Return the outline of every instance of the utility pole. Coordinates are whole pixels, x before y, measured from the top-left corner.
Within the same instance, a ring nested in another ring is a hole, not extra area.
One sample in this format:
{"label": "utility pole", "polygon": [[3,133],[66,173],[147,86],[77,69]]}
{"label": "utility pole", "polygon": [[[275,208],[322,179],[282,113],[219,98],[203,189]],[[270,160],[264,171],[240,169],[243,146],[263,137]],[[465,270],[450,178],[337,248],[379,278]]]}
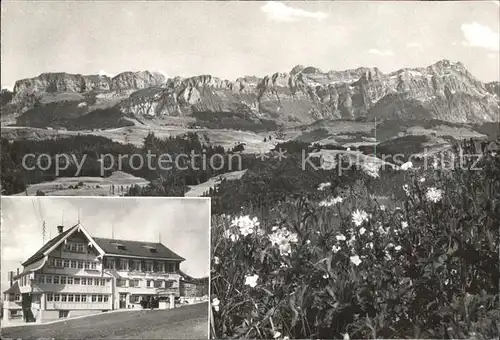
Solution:
{"label": "utility pole", "polygon": [[45,221],[43,221],[42,226],[42,245],[45,245],[46,231],[46,226]]}

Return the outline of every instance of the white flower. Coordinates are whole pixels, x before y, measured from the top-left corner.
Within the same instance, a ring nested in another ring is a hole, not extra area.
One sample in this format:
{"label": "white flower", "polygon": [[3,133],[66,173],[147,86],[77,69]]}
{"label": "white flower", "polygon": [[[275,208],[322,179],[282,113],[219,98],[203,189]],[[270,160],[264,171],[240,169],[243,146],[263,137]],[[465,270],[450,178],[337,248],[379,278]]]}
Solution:
{"label": "white flower", "polygon": [[394,248],[396,251],[399,251],[403,248],[399,245]]}
{"label": "white flower", "polygon": [[424,177],[422,177],[418,180],[422,183],[426,181],[426,178]]}
{"label": "white flower", "polygon": [[381,211],[385,211],[386,209],[385,205],[381,205],[380,208]]}
{"label": "white flower", "polygon": [[362,235],[366,232],[366,229],[363,227],[362,226],[359,230],[359,234]]}
{"label": "white flower", "polygon": [[401,165],[400,168],[401,170],[405,171],[410,169],[413,168],[413,164],[410,160],[409,162],[407,162]]}
{"label": "white flower", "polygon": [[337,235],[336,238],[338,241],[345,241],[346,239],[346,237],[344,235],[340,234],[341,235]]}
{"label": "white flower", "polygon": [[327,188],[331,186],[331,183],[330,182],[327,182],[319,184],[318,189],[320,191],[322,191]]}
{"label": "white flower", "polygon": [[245,279],[245,285],[248,285],[253,288],[257,285],[257,280],[258,282],[259,276],[257,274],[250,276],[246,276]]}
{"label": "white flower", "polygon": [[431,201],[435,203],[439,202],[442,198],[442,190],[432,187],[428,189],[426,193],[426,198]]}
{"label": "white flower", "polygon": [[329,275],[328,274],[324,274],[322,277],[324,278],[322,279],[328,279],[329,277]]}
{"label": "white flower", "polygon": [[232,221],[232,226],[235,226],[239,228],[242,236],[246,236],[251,234],[255,231],[253,230],[261,224],[255,216],[252,220],[247,214],[246,216],[242,216],[234,219]]}
{"label": "white flower", "polygon": [[231,239],[232,242],[236,242],[239,238],[239,235],[234,233],[230,230],[226,230],[224,233],[224,236],[229,239]]}
{"label": "white flower", "polygon": [[405,229],[408,227],[408,223],[406,221],[402,221],[404,222],[401,222],[401,226],[404,230]]}
{"label": "white flower", "polygon": [[277,226],[273,226],[272,229],[272,231],[276,231],[279,227]]}
{"label": "white flower", "polygon": [[349,334],[347,333],[346,332],[343,336],[343,340],[350,340]]}
{"label": "white flower", "polygon": [[350,257],[350,261],[357,266],[362,262],[359,256],[357,255]]}
{"label": "white flower", "polygon": [[387,252],[386,251],[385,255],[388,260],[391,260],[392,259],[391,255]]}
{"label": "white flower", "polygon": [[404,184],[403,187],[403,189],[406,195],[408,196],[410,195],[409,186],[406,184]]}
{"label": "white flower", "polygon": [[363,222],[368,221],[368,215],[365,211],[357,209],[356,211],[352,213],[352,220],[355,225],[359,227]]}
{"label": "white flower", "polygon": [[214,258],[214,262],[215,264],[219,264],[220,262],[220,261],[219,257],[215,256]]}
{"label": "white flower", "polygon": [[275,331],[273,336],[274,338],[275,339],[276,339],[280,337],[281,337],[281,333],[279,331]]}
{"label": "white flower", "polygon": [[339,196],[337,196],[337,197],[324,200],[319,203],[319,206],[325,207],[329,207],[335,205],[339,203],[342,203],[343,200],[344,199]]}
{"label": "white flower", "polygon": [[362,169],[365,173],[371,177],[376,178],[380,177],[379,176],[379,167],[377,164],[373,163],[363,163],[362,168]]}
{"label": "white flower", "polygon": [[447,278],[444,283],[446,284],[444,285],[448,285],[449,284],[449,280]]}
{"label": "white flower", "polygon": [[306,244],[310,245],[309,244],[312,242],[310,240],[306,240]]}
{"label": "white flower", "polygon": [[388,243],[386,247],[389,248],[395,247],[394,246],[394,244],[392,243]]}
{"label": "white flower", "polygon": [[283,337],[283,340],[289,340],[289,338],[290,337],[287,336]]}
{"label": "white flower", "polygon": [[282,228],[277,230],[269,236],[269,239],[273,245],[278,245],[281,255],[287,255],[291,253],[291,243],[297,243],[298,239],[297,234],[289,232],[286,228]]}
{"label": "white flower", "polygon": [[218,298],[214,298],[212,301],[212,306],[214,309],[214,310],[218,312],[220,307],[219,304],[220,306],[220,300]]}
{"label": "white flower", "polygon": [[373,242],[368,243],[366,244],[366,248],[368,248],[373,249],[374,245],[373,246]]}

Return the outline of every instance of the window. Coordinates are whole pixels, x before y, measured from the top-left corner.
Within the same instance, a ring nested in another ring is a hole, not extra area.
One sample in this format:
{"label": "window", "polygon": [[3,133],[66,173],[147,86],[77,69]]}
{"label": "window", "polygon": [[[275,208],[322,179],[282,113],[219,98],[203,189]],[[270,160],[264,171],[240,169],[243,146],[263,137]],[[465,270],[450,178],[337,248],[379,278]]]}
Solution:
{"label": "window", "polygon": [[61,294],[61,302],[66,302],[67,300],[67,295],[65,294]]}
{"label": "window", "polygon": [[80,283],[80,278],[74,278],[74,283],[75,285],[79,285]]}
{"label": "window", "polygon": [[45,283],[45,276],[44,275],[40,275],[39,278],[39,283],[41,283],[41,284]]}
{"label": "window", "polygon": [[59,284],[60,283],[59,276],[54,276],[53,279],[53,283],[55,284]]}
{"label": "window", "polygon": [[85,295],[81,295],[81,302],[86,302],[87,300],[87,296]]}
{"label": "window", "polygon": [[83,253],[85,249],[83,244],[77,244],[77,248],[76,251],[79,252]]}
{"label": "window", "polygon": [[120,270],[128,270],[129,261],[125,259],[120,259]]}
{"label": "window", "polygon": [[82,285],[86,285],[87,283],[87,279],[85,278],[81,278],[80,281],[81,286]]}
{"label": "window", "polygon": [[67,298],[68,302],[73,302],[74,300],[74,295],[73,294],[69,294]]}
{"label": "window", "polygon": [[165,288],[172,288],[174,284],[175,281],[173,280],[166,280],[165,283]]}
{"label": "window", "polygon": [[153,271],[153,262],[151,261],[147,261],[146,264],[146,271],[150,272]]}
{"label": "window", "polygon": [[100,284],[101,286],[105,286],[106,280],[104,279],[100,279]]}
{"label": "window", "polygon": [[56,267],[63,267],[62,263],[62,259],[57,259],[56,262]]}
{"label": "window", "polygon": [[162,281],[156,280],[158,281],[154,281],[154,287],[157,288],[161,288],[162,286]]}
{"label": "window", "polygon": [[103,295],[98,295],[98,302],[103,302]]}
{"label": "window", "polygon": [[84,265],[84,262],[82,261],[78,261],[78,267],[79,269],[83,269]]}
{"label": "window", "polygon": [[54,294],[54,301],[56,302],[60,301],[60,294]]}
{"label": "window", "polygon": [[133,260],[132,266],[132,270],[135,271],[140,271],[141,269],[141,261],[137,260]]}
{"label": "window", "polygon": [[52,284],[52,276],[46,276],[46,283],[48,284]]}
{"label": "window", "polygon": [[108,268],[111,269],[115,269],[115,263],[114,259],[108,259],[107,264],[108,262]]}
{"label": "window", "polygon": [[75,294],[74,298],[75,300],[75,302],[80,302],[80,295],[79,294]]}
{"label": "window", "polygon": [[90,269],[90,262],[84,262],[84,268],[86,269]]}
{"label": "window", "polygon": [[64,250],[67,251],[71,251],[71,244],[67,243],[64,245]]}
{"label": "window", "polygon": [[21,295],[19,294],[15,294],[15,301],[21,301]]}
{"label": "window", "polygon": [[152,280],[147,280],[146,283],[146,287],[151,288],[152,288]]}
{"label": "window", "polygon": [[68,268],[70,264],[70,260],[63,260],[63,267]]}
{"label": "window", "polygon": [[97,300],[97,295],[92,295],[92,302],[96,302]]}
{"label": "window", "polygon": [[126,250],[126,246],[122,245],[117,245],[117,249],[120,250]]}
{"label": "window", "polygon": [[14,301],[15,299],[15,294],[13,293],[9,293],[9,301]]}
{"label": "window", "polygon": [[59,318],[67,318],[69,314],[69,311],[67,310],[59,310]]}
{"label": "window", "polygon": [[120,287],[126,287],[126,279],[118,279],[117,282],[117,286]]}
{"label": "window", "polygon": [[94,278],[93,283],[96,287],[97,285],[98,287],[99,283],[100,280],[96,278]]}
{"label": "window", "polygon": [[139,287],[139,279],[133,279],[129,280],[129,286],[132,287]]}
{"label": "window", "polygon": [[51,258],[50,261],[50,266],[55,267],[56,265],[56,259],[55,258]]}
{"label": "window", "polygon": [[108,302],[108,295],[104,295],[103,297],[103,301],[106,302]]}
{"label": "window", "polygon": [[150,248],[150,252],[153,253],[157,253],[157,249],[155,248]]}
{"label": "window", "polygon": [[77,261],[75,260],[71,260],[70,262],[71,268],[77,268]]}
{"label": "window", "polygon": [[52,302],[54,298],[53,294],[49,293],[48,295],[47,293],[47,302]]}
{"label": "window", "polygon": [[91,262],[90,265],[91,265],[91,269],[96,269],[96,263],[95,262]]}
{"label": "window", "polygon": [[73,277],[67,277],[67,284],[73,284]]}
{"label": "window", "polygon": [[61,276],[60,279],[60,283],[62,284],[66,284],[67,282],[66,277],[65,276]]}
{"label": "window", "polygon": [[159,262],[158,265],[158,271],[161,272],[165,272],[165,263],[163,262]]}

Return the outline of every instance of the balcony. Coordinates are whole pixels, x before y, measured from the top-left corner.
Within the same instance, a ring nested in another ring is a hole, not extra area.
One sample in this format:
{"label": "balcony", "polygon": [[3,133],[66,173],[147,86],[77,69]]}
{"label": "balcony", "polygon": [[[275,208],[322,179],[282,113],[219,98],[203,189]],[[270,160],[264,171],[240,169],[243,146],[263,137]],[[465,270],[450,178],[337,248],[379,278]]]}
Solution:
{"label": "balcony", "polygon": [[3,304],[3,308],[8,309],[22,309],[22,302],[20,301],[4,301]]}

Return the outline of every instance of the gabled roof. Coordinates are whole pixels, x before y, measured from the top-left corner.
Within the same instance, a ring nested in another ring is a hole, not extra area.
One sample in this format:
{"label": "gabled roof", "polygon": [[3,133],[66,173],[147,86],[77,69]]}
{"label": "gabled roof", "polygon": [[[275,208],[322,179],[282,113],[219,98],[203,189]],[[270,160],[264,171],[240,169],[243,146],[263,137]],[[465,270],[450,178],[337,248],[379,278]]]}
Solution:
{"label": "gabled roof", "polygon": [[5,294],[20,294],[20,290],[17,280],[10,288],[3,292]]}
{"label": "gabled roof", "polygon": [[[165,259],[180,261],[186,260],[162,244],[160,243],[145,242],[139,241],[134,241],[93,237],[94,240],[100,248],[104,251],[106,255],[120,255],[133,257],[137,257]],[[126,249],[118,249],[117,245],[124,246]],[[156,249],[156,252],[151,252],[150,249]]]}
{"label": "gabled roof", "polygon": [[33,255],[25,261],[25,262],[21,265],[26,266],[44,257],[44,253],[56,244],[61,240],[67,235],[69,234],[71,230],[72,230],[78,226],[78,224],[76,224],[76,225],[57,235],[57,236],[50,240],[45,244]]}

